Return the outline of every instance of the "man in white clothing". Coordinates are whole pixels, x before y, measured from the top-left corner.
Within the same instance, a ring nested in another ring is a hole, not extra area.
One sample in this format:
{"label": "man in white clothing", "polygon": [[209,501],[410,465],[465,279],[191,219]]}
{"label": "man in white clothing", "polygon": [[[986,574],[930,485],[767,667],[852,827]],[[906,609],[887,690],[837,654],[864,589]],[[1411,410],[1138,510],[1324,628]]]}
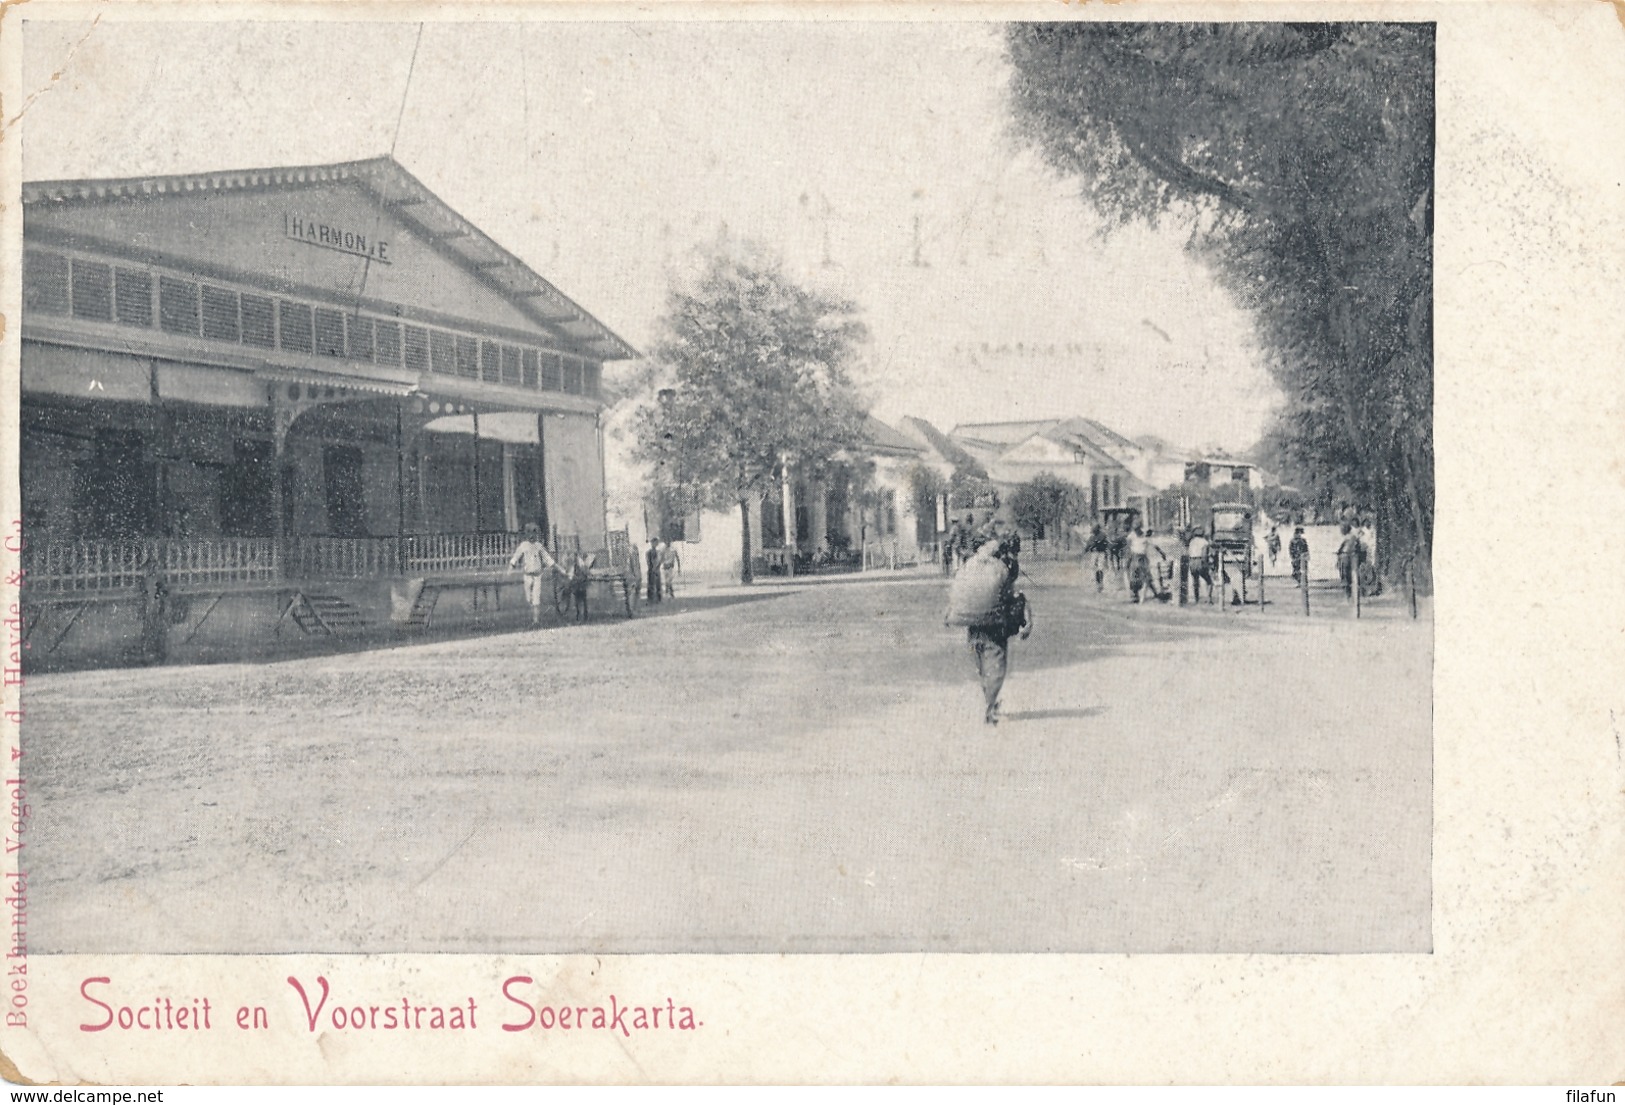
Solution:
{"label": "man in white clothing", "polygon": [[534,523],[528,523],[525,528],[525,534],[510,560],[510,569],[520,569],[523,574],[525,598],[531,609],[533,627],[540,624],[544,572],[560,570],[557,563],[540,540],[539,527]]}

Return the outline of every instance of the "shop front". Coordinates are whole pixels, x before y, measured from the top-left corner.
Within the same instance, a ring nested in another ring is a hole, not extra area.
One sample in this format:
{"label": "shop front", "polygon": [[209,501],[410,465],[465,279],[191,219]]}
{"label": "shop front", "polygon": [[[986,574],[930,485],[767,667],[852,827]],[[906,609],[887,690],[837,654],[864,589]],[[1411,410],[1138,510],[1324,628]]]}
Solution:
{"label": "shop front", "polygon": [[512,595],[505,568],[517,534],[533,524],[557,549],[622,547],[605,529],[601,424],[603,363],[635,355],[624,342],[438,200],[391,159],[335,166],[126,181],[64,182],[26,185],[20,441],[28,654],[35,665],[256,653],[290,637],[411,629],[488,616]]}

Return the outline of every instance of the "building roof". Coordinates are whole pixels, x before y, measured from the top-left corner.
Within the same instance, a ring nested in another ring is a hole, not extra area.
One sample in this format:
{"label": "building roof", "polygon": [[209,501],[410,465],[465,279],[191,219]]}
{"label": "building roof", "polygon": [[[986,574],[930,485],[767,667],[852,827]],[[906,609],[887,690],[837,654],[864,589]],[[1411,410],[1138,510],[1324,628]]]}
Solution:
{"label": "building roof", "polygon": [[919,440],[924,442],[947,462],[957,468],[961,467],[985,477],[985,468],[977,458],[926,420],[908,415],[901,419],[901,424],[905,431],[912,434]]}
{"label": "building roof", "polygon": [[276,191],[323,183],[351,183],[360,187],[392,214],[457,259],[479,278],[543,326],[559,330],[587,351],[606,361],[635,358],[639,353],[534,270],[458,214],[388,155],[370,159],[325,165],[228,171],[135,178],[25,182],[21,190],[24,206],[230,191]]}
{"label": "building roof", "polygon": [[1124,467],[1123,460],[1101,447],[1083,424],[1086,420],[1078,419],[1071,419],[1053,425],[1038,435],[1080,451],[1090,456],[1097,462],[1120,468]]}
{"label": "building roof", "polygon": [[1138,453],[1145,449],[1142,445],[1118,433],[1097,420],[1081,417],[1065,419],[1063,424],[1073,433],[1088,440],[1097,447],[1109,453],[1121,449]]}
{"label": "building roof", "polygon": [[1059,423],[1059,419],[958,424],[948,432],[951,437],[964,438],[995,445],[1014,445]]}
{"label": "building roof", "polygon": [[914,455],[924,453],[925,449],[918,443],[871,415],[866,415],[863,427],[866,443],[877,451],[885,453]]}

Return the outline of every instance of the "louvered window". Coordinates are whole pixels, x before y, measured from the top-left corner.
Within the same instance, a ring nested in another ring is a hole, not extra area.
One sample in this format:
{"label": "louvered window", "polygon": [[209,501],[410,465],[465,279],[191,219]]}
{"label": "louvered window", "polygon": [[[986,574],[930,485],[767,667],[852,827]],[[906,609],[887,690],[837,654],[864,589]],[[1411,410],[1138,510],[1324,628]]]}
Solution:
{"label": "louvered window", "polygon": [[367,361],[373,360],[374,346],[373,320],[352,316],[345,317],[346,332],[349,357],[356,360]]}
{"label": "louvered window", "polygon": [[442,331],[436,330],[430,332],[430,340],[433,372],[451,375],[456,373],[455,356],[455,342],[452,334]]}
{"label": "louvered window", "polygon": [[238,293],[205,285],[202,289],[202,321],[204,337],[220,340],[236,342],[242,339],[238,308]]}
{"label": "louvered window", "polygon": [[502,350],[502,362],[501,379],[504,384],[515,386],[519,385],[521,381],[520,360],[520,351],[514,347],[505,346]]}
{"label": "louvered window", "polygon": [[478,342],[475,338],[458,335],[456,339],[456,370],[458,375],[468,378],[478,378],[479,371],[478,356]]}
{"label": "louvered window", "polygon": [[584,365],[583,389],[585,394],[595,398],[600,396],[601,387],[602,365],[595,363],[589,362]]}
{"label": "louvered window", "polygon": [[110,265],[75,259],[72,265],[72,312],[75,317],[104,321],[112,321],[112,270]]}
{"label": "louvered window", "polygon": [[150,328],[153,322],[152,291],[152,277],[150,273],[135,269],[119,268],[115,270],[115,308],[117,321],[126,325]]}
{"label": "louvered window", "polygon": [[278,300],[280,345],[283,350],[302,353],[311,353],[313,346],[313,333],[312,310],[310,306]]}
{"label": "louvered window", "polygon": [[401,364],[401,328],[399,323],[379,321],[375,323],[376,340],[375,345],[375,353],[377,362],[396,365]]}
{"label": "louvered window", "polygon": [[403,343],[405,366],[410,370],[420,372],[430,371],[430,343],[428,330],[413,326],[404,326],[403,331]]}
{"label": "louvered window", "polygon": [[199,288],[197,283],[160,276],[159,286],[160,300],[160,325],[165,332],[195,336],[200,333]]}
{"label": "louvered window", "polygon": [[542,386],[544,390],[559,391],[564,390],[562,357],[557,354],[544,352],[541,356]]}
{"label": "louvered window", "polygon": [[274,302],[271,298],[243,292],[241,296],[241,322],[242,340],[244,344],[269,349],[276,346]]}
{"label": "louvered window", "polygon": [[539,383],[538,354],[535,350],[527,350],[522,351],[522,383],[526,388],[536,389]]}
{"label": "louvered window", "polygon": [[341,358],[345,356],[345,340],[344,321],[342,313],[334,309],[317,308],[314,313],[315,350],[319,355]]}
{"label": "louvered window", "polygon": [[583,386],[582,363],[572,358],[565,362],[565,391],[570,394],[581,394]]}
{"label": "louvered window", "polygon": [[24,311],[63,315],[69,314],[69,261],[65,255],[26,250],[24,261]]}
{"label": "louvered window", "polygon": [[481,342],[480,378],[486,382],[495,383],[500,382],[501,372],[501,348],[496,342]]}

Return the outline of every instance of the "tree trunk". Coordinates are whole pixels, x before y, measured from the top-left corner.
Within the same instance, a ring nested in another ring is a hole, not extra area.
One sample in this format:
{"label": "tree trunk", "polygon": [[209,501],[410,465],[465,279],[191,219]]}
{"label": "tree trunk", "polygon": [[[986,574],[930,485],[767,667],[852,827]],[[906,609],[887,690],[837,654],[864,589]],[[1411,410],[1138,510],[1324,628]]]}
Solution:
{"label": "tree trunk", "polygon": [[747,498],[741,497],[739,501],[741,522],[741,548],[742,552],[741,569],[741,583],[746,585],[753,583],[753,575],[751,559],[751,553],[750,504]]}

